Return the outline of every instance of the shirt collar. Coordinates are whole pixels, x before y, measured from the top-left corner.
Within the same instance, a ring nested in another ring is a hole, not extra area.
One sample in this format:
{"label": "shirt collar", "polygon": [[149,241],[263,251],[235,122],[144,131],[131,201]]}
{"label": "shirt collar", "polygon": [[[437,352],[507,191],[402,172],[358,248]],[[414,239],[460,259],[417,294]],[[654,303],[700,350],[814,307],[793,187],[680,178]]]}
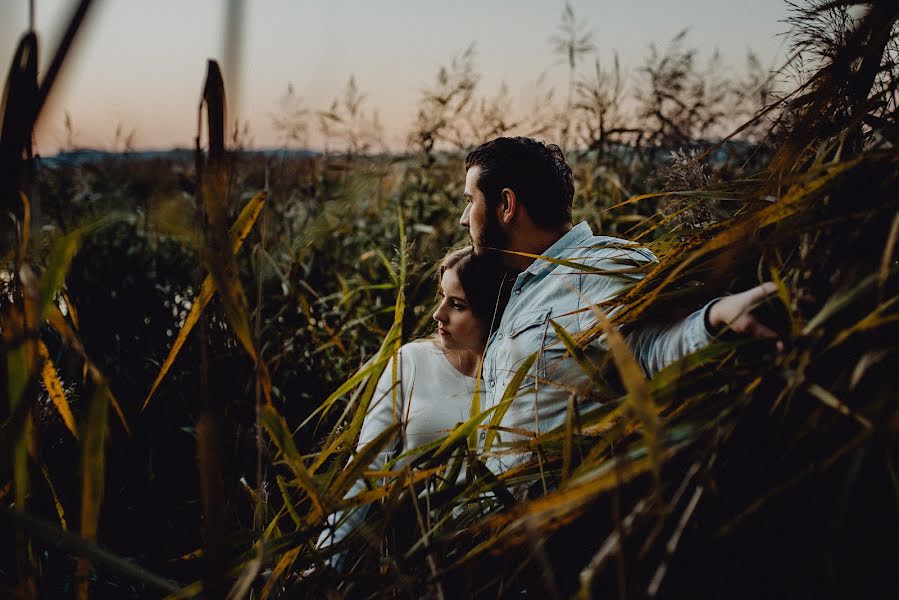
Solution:
{"label": "shirt collar", "polygon": [[[548,248],[540,254],[542,256],[555,259],[564,259],[569,258],[570,251],[575,248],[582,247],[588,238],[593,236],[592,230],[586,221],[582,221],[570,230],[563,236]],[[538,275],[547,272],[557,265],[552,262],[538,258],[523,272],[534,275]]]}

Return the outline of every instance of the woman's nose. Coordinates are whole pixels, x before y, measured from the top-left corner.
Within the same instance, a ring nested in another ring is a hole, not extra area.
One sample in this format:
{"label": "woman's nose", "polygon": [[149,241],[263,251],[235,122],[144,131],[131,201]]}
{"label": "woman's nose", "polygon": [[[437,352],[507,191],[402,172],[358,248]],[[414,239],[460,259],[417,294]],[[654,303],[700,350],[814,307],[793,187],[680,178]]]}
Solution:
{"label": "woman's nose", "polygon": [[446,320],[445,314],[443,308],[444,310],[444,304],[442,301],[433,314],[433,319],[438,322],[445,322]]}

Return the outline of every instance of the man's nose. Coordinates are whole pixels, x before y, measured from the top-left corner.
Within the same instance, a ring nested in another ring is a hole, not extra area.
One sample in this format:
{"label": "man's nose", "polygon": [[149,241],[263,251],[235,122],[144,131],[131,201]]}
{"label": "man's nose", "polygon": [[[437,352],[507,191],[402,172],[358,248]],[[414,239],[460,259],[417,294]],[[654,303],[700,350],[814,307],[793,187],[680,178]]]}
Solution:
{"label": "man's nose", "polygon": [[471,206],[469,203],[464,210],[459,222],[461,226],[465,227],[469,227],[469,215]]}

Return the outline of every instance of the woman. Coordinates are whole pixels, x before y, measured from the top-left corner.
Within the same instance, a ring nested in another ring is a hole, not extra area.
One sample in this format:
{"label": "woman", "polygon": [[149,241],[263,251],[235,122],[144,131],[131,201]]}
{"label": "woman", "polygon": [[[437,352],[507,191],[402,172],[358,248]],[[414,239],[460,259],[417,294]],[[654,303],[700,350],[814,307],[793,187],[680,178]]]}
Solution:
{"label": "woman", "polygon": [[[442,261],[439,270],[439,303],[433,317],[438,326],[433,336],[406,344],[400,349],[396,383],[393,376],[393,363],[389,363],[379,381],[361,430],[357,448],[360,449],[397,421],[401,424],[395,443],[372,464],[371,470],[380,470],[394,457],[443,438],[455,425],[468,419],[479,366],[489,334],[498,323],[511,286],[503,286],[503,274],[495,260],[474,255],[472,246],[450,252]],[[364,520],[367,506],[363,506],[348,515],[338,513],[329,518],[330,528],[322,532],[317,545],[321,548],[340,541]],[[348,499],[365,490],[364,482],[359,479],[347,495]],[[337,555],[329,562],[340,570],[343,556]]]}

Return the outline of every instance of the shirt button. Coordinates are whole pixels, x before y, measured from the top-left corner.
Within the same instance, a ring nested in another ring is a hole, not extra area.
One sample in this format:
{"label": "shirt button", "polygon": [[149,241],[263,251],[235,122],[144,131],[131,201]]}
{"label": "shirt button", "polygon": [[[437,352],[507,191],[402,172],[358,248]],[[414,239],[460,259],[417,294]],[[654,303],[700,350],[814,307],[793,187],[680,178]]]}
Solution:
{"label": "shirt button", "polygon": [[491,380],[488,381],[490,382],[488,382],[491,387],[493,387],[495,382],[492,378]]}
{"label": "shirt button", "polygon": [[503,339],[503,334],[501,333],[499,333],[497,337],[497,339]]}
{"label": "shirt button", "polygon": [[515,289],[514,292],[516,295],[520,295],[521,293],[521,288],[517,288],[519,289]]}
{"label": "shirt button", "polygon": [[481,442],[485,441],[486,437],[486,432],[482,431],[481,430],[479,437],[479,438]]}

